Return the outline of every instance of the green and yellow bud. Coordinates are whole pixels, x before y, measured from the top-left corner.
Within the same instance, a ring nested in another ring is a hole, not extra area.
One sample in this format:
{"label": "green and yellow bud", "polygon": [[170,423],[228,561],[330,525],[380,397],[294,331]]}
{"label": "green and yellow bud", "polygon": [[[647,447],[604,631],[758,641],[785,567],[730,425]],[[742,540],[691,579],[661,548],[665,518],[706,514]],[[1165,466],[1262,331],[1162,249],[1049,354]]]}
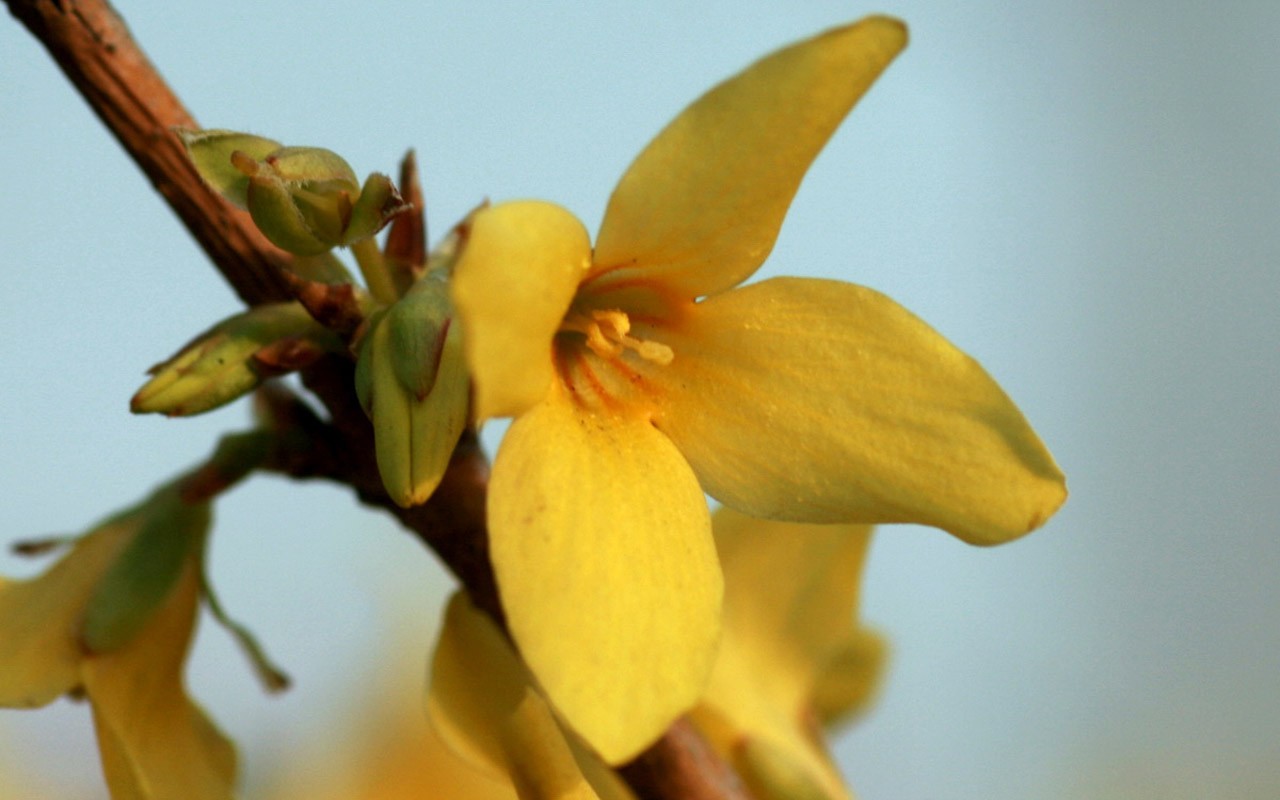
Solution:
{"label": "green and yellow bud", "polygon": [[337,338],[313,319],[298,302],[288,302],[258,306],[224,320],[196,338],[171,358],[149,370],[152,377],[132,398],[131,409],[134,413],[160,413],[170,416],[189,416],[217,408],[253,390],[265,379],[305,366],[326,351],[339,347]]}
{"label": "green and yellow bud", "polygon": [[460,329],[453,319],[446,283],[432,276],[417,282],[403,298],[389,308],[372,316],[359,347],[356,374],[356,392],[374,427],[377,463],[387,492],[396,503],[405,508],[425,502],[438,485],[468,418],[469,380],[462,351]]}
{"label": "green and yellow bud", "polygon": [[349,164],[334,152],[322,148],[304,147],[283,147],[271,140],[231,131],[213,130],[178,132],[202,178],[232,202],[248,210],[258,228],[270,241],[288,252],[303,256],[317,256],[336,246],[346,246],[373,236],[393,217],[408,208],[387,175],[371,174],[362,186]]}
{"label": "green and yellow bud", "polygon": [[184,146],[191,161],[206,184],[240,208],[246,208],[249,177],[232,163],[232,155],[239,152],[251,159],[263,159],[283,147],[279,142],[245,133],[219,129],[199,130],[177,129],[176,134]]}

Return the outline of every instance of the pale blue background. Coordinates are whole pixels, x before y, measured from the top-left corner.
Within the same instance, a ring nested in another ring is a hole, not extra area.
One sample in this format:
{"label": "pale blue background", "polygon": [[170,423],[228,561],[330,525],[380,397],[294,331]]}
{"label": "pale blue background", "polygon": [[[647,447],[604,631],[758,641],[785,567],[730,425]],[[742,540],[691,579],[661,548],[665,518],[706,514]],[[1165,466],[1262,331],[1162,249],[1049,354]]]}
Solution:
{"label": "pale blue background", "polygon": [[[613,183],[646,140],[690,99],[768,50],[877,9],[908,20],[914,39],[813,167],[764,273],[836,276],[887,291],[981,360],[1023,408],[1070,476],[1071,502],[1043,531],[1009,547],[977,551],[934,531],[886,530],[873,550],[865,611],[896,643],[892,671],[879,707],[835,746],[862,798],[985,800],[1040,798],[1271,798],[1280,795],[1280,548],[1277,544],[1280,346],[1280,5],[1272,2],[893,2],[874,10],[853,3],[426,3],[270,4],[241,0],[201,3],[121,2],[133,30],[202,122],[339,150],[359,171],[392,170],[406,147],[417,147],[434,231],[441,232],[482,198],[543,197],[569,206],[594,229]],[[79,529],[203,456],[217,433],[246,424],[243,405],[185,422],[128,416],[127,403],[146,367],[238,304],[185,234],[22,28],[0,22],[0,235],[5,311],[0,318],[0,486],[0,538]],[[417,638],[393,652],[414,670],[425,658],[444,579],[412,540],[335,488],[259,478],[220,504],[212,564],[227,607],[251,624],[299,682],[284,699],[263,698],[223,632],[206,624],[189,671],[194,692],[242,746],[250,789],[266,779],[281,752],[340,745],[353,680],[409,626]],[[42,713],[0,712],[0,751],[60,774],[61,796],[98,777],[87,709],[63,704]],[[12,576],[35,568],[4,555],[0,570]]]}

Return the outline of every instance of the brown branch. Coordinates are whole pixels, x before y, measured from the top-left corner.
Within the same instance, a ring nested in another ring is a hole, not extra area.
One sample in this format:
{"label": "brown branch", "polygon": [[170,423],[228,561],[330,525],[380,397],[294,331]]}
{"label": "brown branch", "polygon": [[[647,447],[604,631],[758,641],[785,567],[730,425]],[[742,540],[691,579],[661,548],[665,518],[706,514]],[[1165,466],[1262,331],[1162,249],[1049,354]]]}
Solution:
{"label": "brown branch", "polygon": [[[47,49],[78,91],[142,170],[240,297],[250,305],[290,298],[290,288],[284,276],[290,257],[270,245],[247,217],[204,186],[171,129],[199,127],[132,38],[118,14],[104,0],[5,0],[10,10]],[[503,614],[489,560],[485,511],[488,464],[473,434],[464,435],[440,488],[423,507],[399,509],[385,494],[375,463],[372,430],[354,395],[351,362],[328,356],[304,371],[304,383],[324,404],[331,417],[326,423],[301,409],[276,408],[277,413],[298,413],[309,433],[308,442],[273,454],[272,467],[297,477],[322,477],[348,484],[363,502],[389,511],[424,541],[459,578],[478,606],[503,623]],[[747,796],[735,774],[687,722],[678,722],[660,741],[619,772],[644,800],[741,800]]]}
{"label": "brown branch", "polygon": [[198,125],[133,40],[124,23],[111,6],[100,0],[5,0],[12,14],[43,44],[71,82],[144,173],[246,304],[253,305],[290,298],[279,273],[290,257],[270,245],[243,213],[205,187],[172,130],[175,126],[194,128]]}

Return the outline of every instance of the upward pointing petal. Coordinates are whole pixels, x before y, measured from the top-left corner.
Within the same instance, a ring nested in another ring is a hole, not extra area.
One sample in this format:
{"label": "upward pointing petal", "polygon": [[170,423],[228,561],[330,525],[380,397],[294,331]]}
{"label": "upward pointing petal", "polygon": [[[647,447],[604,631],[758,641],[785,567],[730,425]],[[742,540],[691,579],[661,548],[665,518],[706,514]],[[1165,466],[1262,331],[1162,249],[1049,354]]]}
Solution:
{"label": "upward pointing petal", "polygon": [[601,284],[637,279],[658,279],[688,298],[716,293],[742,282],[758,268],[772,248],[785,214],[808,167],[844,117],[906,43],[906,28],[901,22],[885,17],[871,17],[780,50],[716,87],[688,107],[653,140],[626,172],[611,197],[597,242],[593,275],[613,271]]}
{"label": "upward pointing petal", "polygon": [[482,420],[493,417],[518,415],[546,396],[554,374],[551,352],[553,338],[567,311],[590,260],[590,239],[580,222],[563,208],[546,202],[520,200],[477,211],[455,270],[452,295],[463,326],[464,345],[474,381],[476,417]]}

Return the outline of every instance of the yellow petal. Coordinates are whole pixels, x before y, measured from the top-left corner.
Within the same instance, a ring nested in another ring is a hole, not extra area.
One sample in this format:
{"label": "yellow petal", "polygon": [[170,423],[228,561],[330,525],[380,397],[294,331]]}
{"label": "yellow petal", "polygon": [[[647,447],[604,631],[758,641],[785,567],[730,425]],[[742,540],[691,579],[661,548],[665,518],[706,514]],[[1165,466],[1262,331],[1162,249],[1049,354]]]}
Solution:
{"label": "yellow petal", "polygon": [[808,167],[849,110],[907,42],[904,24],[886,17],[869,17],[855,24],[832,30],[774,53],[709,91],[684,111],[657,136],[632,164],[611,196],[597,242],[593,275],[609,272],[597,285],[656,279],[687,298],[716,293],[740,283],[757,269],[771,250],[785,214]]}
{"label": "yellow petal", "polygon": [[867,288],[825,280],[774,279],[719,295],[695,306],[668,334],[675,361],[655,374],[663,383],[664,405],[654,423],[679,446],[711,496],[754,516],[812,522],[914,522],[940,527],[973,544],[994,544],[1017,538],[1044,523],[1066,498],[1065,478],[1015,405],[978,364],[892,300]]}
{"label": "yellow petal", "polygon": [[185,693],[181,671],[194,630],[199,592],[199,564],[194,557],[170,596],[141,631],[119,650],[85,659],[82,669],[85,690],[92,704],[105,773],[114,800],[183,798],[193,800],[222,800],[233,797],[237,760],[232,745]]}
{"label": "yellow petal", "polygon": [[725,616],[726,638],[741,639],[758,654],[758,659],[772,667],[793,670],[798,693],[806,695],[817,674],[822,671],[829,657],[849,638],[857,612],[860,579],[872,529],[865,525],[821,525],[792,523],[752,518],[728,508],[718,509],[713,518],[716,543],[725,577]]}
{"label": "yellow petal", "polygon": [[506,774],[506,758],[496,732],[513,713],[526,693],[533,691],[530,676],[503,635],[490,620],[477,610],[463,593],[458,592],[450,599],[433,659],[427,702],[431,722],[448,746],[471,763],[492,774]]}
{"label": "yellow petal", "polygon": [[[487,777],[459,758],[441,741],[438,734],[428,726],[422,725],[420,733],[412,739],[397,741],[368,751],[368,761],[363,771],[356,791],[333,795],[334,800],[417,800],[440,796],[441,787],[449,787],[449,797],[458,800],[516,800],[517,796],[510,785]],[[299,797],[314,797],[314,794],[281,796],[280,800],[294,800]]]}
{"label": "yellow petal", "polygon": [[674,719],[693,705],[705,684],[717,641],[722,587],[705,501],[693,473],[669,441],[643,419],[595,415],[578,409],[558,393],[516,420],[508,432],[494,464],[489,503],[491,554],[508,624],[520,652],[560,714],[611,764],[628,760],[657,738]]}
{"label": "yellow petal", "polygon": [[829,656],[826,664],[817,676],[810,693],[809,704],[822,725],[831,726],[865,710],[879,688],[888,656],[888,645],[884,638],[874,631],[860,628]]}
{"label": "yellow petal", "polygon": [[[820,681],[833,689],[846,674],[874,681],[882,661],[850,662],[850,643],[863,641],[866,634],[855,628],[858,588],[871,528],[858,525],[810,525],[753,519],[723,507],[712,518],[725,577],[725,628],[723,641],[707,691],[693,717],[716,747],[736,762],[755,792],[762,797],[810,796],[840,799],[849,795],[813,727],[814,695]],[[790,794],[780,793],[782,785],[790,787]]]}
{"label": "yellow petal", "polygon": [[138,528],[122,516],[105,524],[76,543],[72,550],[41,576],[29,580],[13,581],[0,580],[0,706],[34,707],[46,704],[80,684],[79,665],[83,657],[76,635],[86,604],[104,575]]}
{"label": "yellow petal", "polygon": [[547,393],[553,377],[552,342],[590,260],[590,239],[579,221],[563,208],[544,202],[522,201],[502,204],[477,211],[455,270],[452,295],[463,325],[467,355],[475,387],[475,415],[480,419],[516,415],[539,402]]}
{"label": "yellow petal", "polygon": [[459,591],[450,601],[434,659],[427,705],[434,728],[453,750],[480,768],[509,780],[523,799],[593,800],[631,797],[629,792],[613,772],[599,768],[587,772],[582,762],[598,758],[573,746],[542,696],[533,686],[532,678],[498,628]]}

